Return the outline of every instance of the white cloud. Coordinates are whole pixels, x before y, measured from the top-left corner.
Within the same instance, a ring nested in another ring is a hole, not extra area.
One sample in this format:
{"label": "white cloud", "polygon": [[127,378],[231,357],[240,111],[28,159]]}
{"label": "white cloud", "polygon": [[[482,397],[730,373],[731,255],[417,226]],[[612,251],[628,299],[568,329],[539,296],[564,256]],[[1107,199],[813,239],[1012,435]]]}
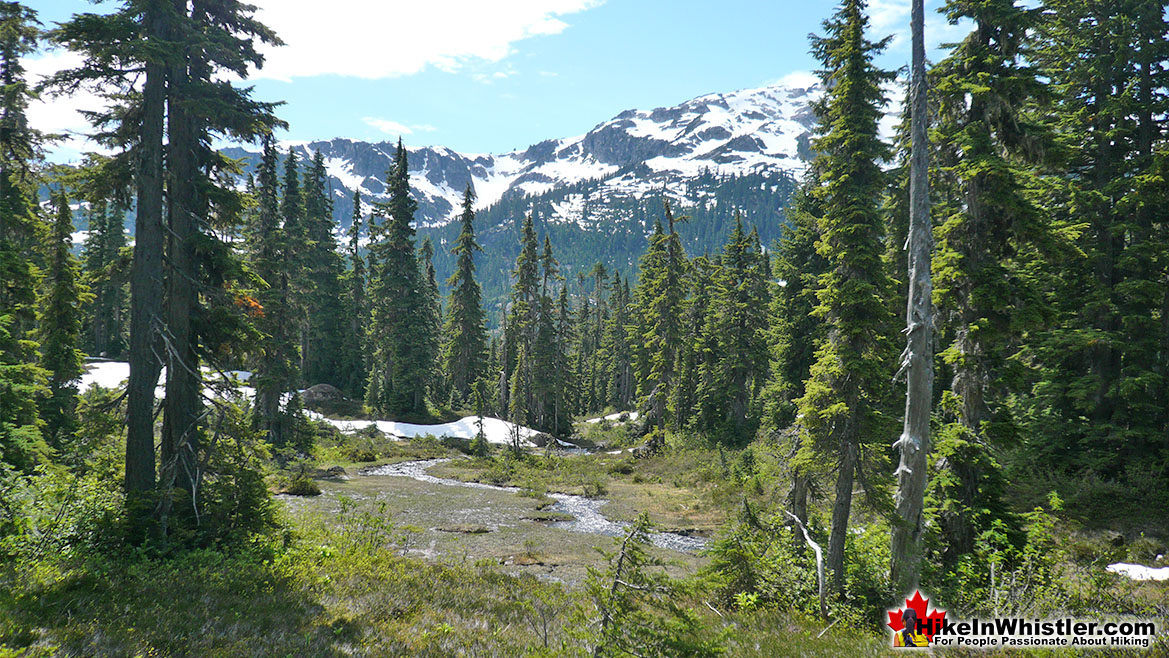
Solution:
{"label": "white cloud", "polygon": [[513,52],[513,44],[529,37],[558,34],[569,26],[561,17],[599,6],[604,0],[509,0],[505,2],[485,2],[481,0],[430,0],[426,2],[369,2],[362,0],[332,0],[324,10],[317,0],[260,0],[258,17],[279,35],[287,46],[264,49],[267,59],[264,68],[252,77],[288,80],[292,78],[331,74],[369,79],[378,79],[417,73],[430,66],[450,73],[477,62],[497,63]]}
{"label": "white cloud", "polygon": [[796,88],[807,88],[820,84],[819,76],[814,73],[807,71],[794,71],[775,80],[766,82],[766,86],[771,86],[778,85]]}
{"label": "white cloud", "polygon": [[428,124],[414,124],[408,125],[395,121],[387,119],[372,117],[365,117],[361,120],[368,125],[375,128],[384,133],[392,135],[408,135],[418,132],[433,132],[437,130],[435,126]]}
{"label": "white cloud", "polygon": [[[44,93],[41,98],[30,103],[27,112],[29,123],[33,128],[63,136],[62,140],[56,143],[54,150],[72,158],[85,151],[105,151],[85,137],[91,127],[79,110],[100,110],[106,106],[106,101],[88,89],[80,88],[70,95],[56,97]],[[61,70],[80,66],[83,62],[82,56],[71,51],[56,50],[25,59],[24,63],[30,85],[35,85],[47,77]]]}
{"label": "white cloud", "polygon": [[[910,52],[910,0],[871,0],[869,6],[870,30],[873,39],[879,39],[889,35],[894,36],[889,48],[892,52]],[[968,20],[952,26],[945,17],[936,11],[944,4],[943,0],[924,0],[924,31],[927,50],[938,47],[942,44],[956,41],[971,28]]]}

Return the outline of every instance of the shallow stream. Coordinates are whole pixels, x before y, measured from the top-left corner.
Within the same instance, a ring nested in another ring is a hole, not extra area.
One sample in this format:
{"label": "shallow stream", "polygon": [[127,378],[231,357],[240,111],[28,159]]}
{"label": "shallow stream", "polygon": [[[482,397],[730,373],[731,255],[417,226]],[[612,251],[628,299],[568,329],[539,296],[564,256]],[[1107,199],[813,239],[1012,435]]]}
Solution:
{"label": "shallow stream", "polygon": [[[628,523],[612,521],[604,517],[600,510],[608,501],[561,493],[552,493],[548,496],[557,501],[549,510],[573,515],[573,520],[554,522],[551,526],[569,531],[615,537],[623,535],[629,527]],[[361,475],[372,476],[404,477],[428,483],[449,486],[485,489],[517,493],[518,488],[440,478],[425,472],[432,466],[449,461],[449,458],[403,462],[361,470]],[[706,547],[708,539],[664,532],[650,534],[651,543],[661,548],[687,553],[696,552]]]}

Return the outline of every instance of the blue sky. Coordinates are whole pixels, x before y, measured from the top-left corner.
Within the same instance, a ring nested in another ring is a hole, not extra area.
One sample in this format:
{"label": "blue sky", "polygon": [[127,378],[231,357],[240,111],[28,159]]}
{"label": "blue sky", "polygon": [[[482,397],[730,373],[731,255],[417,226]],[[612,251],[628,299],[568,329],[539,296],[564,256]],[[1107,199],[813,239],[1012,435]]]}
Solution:
{"label": "blue sky", "polygon": [[[831,1],[723,0],[717,3],[695,0],[423,0],[412,2],[363,2],[359,0],[251,0],[261,7],[261,17],[290,43],[269,55],[269,65],[250,80],[258,99],[287,101],[279,113],[291,126],[281,139],[306,140],[342,137],[366,140],[403,139],[410,145],[439,144],[464,152],[502,152],[524,147],[544,139],[579,134],[625,109],[667,106],[706,93],[761,86],[815,68],[806,38],[835,7]],[[870,10],[875,35],[899,34],[881,63],[890,69],[902,66],[908,61],[908,0],[872,0]],[[51,100],[32,111],[33,122],[45,129],[84,132],[84,126],[72,109],[95,104],[93,97]],[[46,26],[95,7],[84,0],[41,0],[35,4]],[[930,45],[958,36],[933,10],[941,0],[926,2]],[[35,74],[70,64],[70,55],[47,52],[29,66]],[[84,145],[76,138],[59,150],[66,160]]]}

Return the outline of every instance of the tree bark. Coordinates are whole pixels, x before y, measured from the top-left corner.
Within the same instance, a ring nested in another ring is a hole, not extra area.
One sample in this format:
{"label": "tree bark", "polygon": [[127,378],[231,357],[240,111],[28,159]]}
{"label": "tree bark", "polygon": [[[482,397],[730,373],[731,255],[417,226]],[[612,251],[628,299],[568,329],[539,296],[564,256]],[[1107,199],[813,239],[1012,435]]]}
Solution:
{"label": "tree bark", "polygon": [[910,221],[908,246],[909,286],[907,305],[907,343],[903,364],[907,374],[906,408],[902,433],[897,443],[900,449],[900,464],[897,472],[898,486],[895,498],[896,516],[892,533],[891,579],[899,593],[916,588],[920,576],[923,526],[922,520],[930,435],[930,415],[934,377],[931,258],[932,244],[928,182],[928,114],[923,25],[924,17],[923,0],[913,0],[911,11],[912,50],[911,96]]}
{"label": "tree bark", "polygon": [[[146,61],[142,101],[141,141],[138,145],[137,208],[134,252],[130,276],[131,304],[125,486],[131,514],[136,515],[135,505],[140,504],[142,494],[155,486],[154,415],[154,394],[161,365],[158,355],[158,329],[161,324],[163,232],[162,219],[163,193],[163,120],[165,97],[165,63],[154,59]],[[160,41],[166,38],[166,19],[161,1],[147,4],[145,19],[148,40]]]}
{"label": "tree bark", "polygon": [[[161,452],[165,487],[176,487],[196,494],[198,481],[196,456],[201,384],[198,359],[191,321],[197,305],[196,279],[198,275],[193,250],[193,242],[197,228],[198,207],[196,181],[198,175],[197,158],[198,143],[191,108],[191,72],[188,68],[200,56],[190,50],[170,64],[168,79],[168,214],[169,222],[165,314],[166,320],[167,366],[165,412]],[[175,0],[175,10],[183,17],[186,10],[185,0]]]}
{"label": "tree bark", "polygon": [[836,485],[835,498],[832,513],[832,523],[829,541],[828,568],[832,574],[834,591],[839,594],[844,591],[844,565],[846,536],[851,507],[856,467],[858,458],[858,447],[854,440],[845,440],[841,448],[841,461]]}

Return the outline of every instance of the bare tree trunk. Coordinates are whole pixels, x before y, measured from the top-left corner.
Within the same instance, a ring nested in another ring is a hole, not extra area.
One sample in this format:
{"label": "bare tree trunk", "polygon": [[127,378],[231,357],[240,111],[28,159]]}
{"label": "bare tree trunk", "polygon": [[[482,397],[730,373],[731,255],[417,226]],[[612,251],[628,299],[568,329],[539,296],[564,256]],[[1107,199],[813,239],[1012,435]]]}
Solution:
{"label": "bare tree trunk", "polygon": [[916,587],[920,576],[923,501],[926,484],[933,382],[933,336],[931,264],[932,238],[928,184],[927,87],[923,26],[923,0],[913,0],[911,14],[912,48],[911,100],[910,221],[908,245],[909,286],[907,308],[907,346],[903,356],[902,368],[907,372],[906,408],[902,435],[897,442],[900,452],[900,464],[897,470],[898,486],[895,498],[896,515],[892,535],[891,579],[900,593]]}
{"label": "bare tree trunk", "polygon": [[[832,574],[834,591],[840,594],[844,589],[844,575],[845,545],[858,457],[858,445],[851,439],[846,439],[841,448],[841,458],[832,513],[832,523],[829,541],[828,568]],[[847,432],[845,436],[851,436],[853,432]],[[855,408],[855,401],[850,408]]]}
{"label": "bare tree trunk", "polygon": [[[809,482],[808,476],[801,470],[797,470],[793,472],[792,487],[789,498],[793,516],[801,525],[806,526],[807,520],[807,509]],[[804,533],[796,532],[793,536],[796,549],[801,551],[805,544]]]}
{"label": "bare tree trunk", "polygon": [[[168,209],[169,225],[167,257],[166,342],[167,371],[164,430],[161,446],[163,468],[172,470],[165,475],[164,483],[170,483],[195,495],[198,483],[196,451],[200,405],[201,379],[191,320],[197,304],[195,282],[197,271],[193,250],[197,224],[198,207],[196,183],[198,142],[189,105],[193,101],[189,82],[196,68],[193,62],[189,73],[187,65],[200,55],[189,52],[169,66],[168,123]],[[177,0],[174,7],[181,18],[186,12],[186,0]]]}
{"label": "bare tree trunk", "polygon": [[[161,61],[152,60],[146,62],[146,74],[142,95],[142,123],[138,157],[137,184],[137,213],[133,259],[130,277],[131,303],[125,487],[131,516],[139,516],[142,495],[155,487],[154,413],[154,395],[161,364],[156,351],[158,347],[158,328],[161,323],[163,234],[162,217],[163,195],[163,120],[165,96],[165,66]],[[145,23],[148,39],[159,41],[166,37],[166,20],[161,1],[147,4]]]}

